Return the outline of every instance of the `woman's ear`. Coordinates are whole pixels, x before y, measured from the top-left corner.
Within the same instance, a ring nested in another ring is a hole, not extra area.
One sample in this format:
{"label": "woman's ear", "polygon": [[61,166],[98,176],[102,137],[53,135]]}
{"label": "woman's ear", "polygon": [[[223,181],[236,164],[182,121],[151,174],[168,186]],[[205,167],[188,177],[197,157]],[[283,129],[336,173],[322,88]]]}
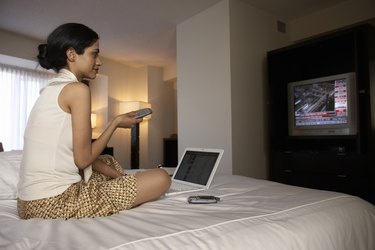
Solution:
{"label": "woman's ear", "polygon": [[77,55],[75,50],[73,48],[69,48],[66,52],[67,58],[68,61],[73,62],[75,61],[76,55]]}

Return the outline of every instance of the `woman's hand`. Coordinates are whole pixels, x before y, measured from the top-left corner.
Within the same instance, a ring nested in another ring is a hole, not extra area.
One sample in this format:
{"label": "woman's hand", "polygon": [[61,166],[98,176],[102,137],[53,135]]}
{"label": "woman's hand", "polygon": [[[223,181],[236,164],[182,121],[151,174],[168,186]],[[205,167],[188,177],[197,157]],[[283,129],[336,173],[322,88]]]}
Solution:
{"label": "woman's hand", "polygon": [[137,112],[135,111],[133,111],[131,112],[119,115],[116,118],[117,123],[117,127],[124,128],[130,128],[134,126],[136,124],[142,121],[144,119],[140,118],[138,119],[136,118]]}

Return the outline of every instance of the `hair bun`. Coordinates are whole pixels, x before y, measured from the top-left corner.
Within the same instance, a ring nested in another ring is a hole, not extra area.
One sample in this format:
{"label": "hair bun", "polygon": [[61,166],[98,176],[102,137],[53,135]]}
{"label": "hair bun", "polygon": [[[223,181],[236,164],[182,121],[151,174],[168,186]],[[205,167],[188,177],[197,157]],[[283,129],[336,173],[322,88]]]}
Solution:
{"label": "hair bun", "polygon": [[46,44],[41,44],[38,46],[38,50],[39,52],[37,57],[40,65],[44,68],[47,69],[51,69],[51,66],[49,62],[48,61],[47,57],[48,45]]}
{"label": "hair bun", "polygon": [[40,44],[38,47],[39,55],[38,53],[38,58],[45,58],[47,53],[47,44]]}

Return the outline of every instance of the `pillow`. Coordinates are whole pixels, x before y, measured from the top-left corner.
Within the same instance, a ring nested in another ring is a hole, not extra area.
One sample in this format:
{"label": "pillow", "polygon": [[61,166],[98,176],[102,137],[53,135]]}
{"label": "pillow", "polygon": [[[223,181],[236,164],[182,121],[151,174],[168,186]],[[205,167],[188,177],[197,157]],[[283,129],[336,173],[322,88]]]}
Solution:
{"label": "pillow", "polygon": [[17,186],[19,178],[19,173],[22,156],[22,150],[11,150],[13,151],[0,152],[0,200],[4,200],[17,199]]}

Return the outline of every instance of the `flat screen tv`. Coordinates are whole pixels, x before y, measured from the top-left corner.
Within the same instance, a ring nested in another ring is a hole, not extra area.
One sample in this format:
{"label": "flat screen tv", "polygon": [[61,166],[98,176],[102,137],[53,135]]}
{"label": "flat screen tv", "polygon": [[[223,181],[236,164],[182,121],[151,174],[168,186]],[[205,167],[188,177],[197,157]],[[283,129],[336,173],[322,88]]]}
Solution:
{"label": "flat screen tv", "polygon": [[356,86],[356,80],[355,73],[347,73],[300,81],[292,82],[288,84],[288,128],[290,136],[319,136],[342,135],[353,135],[357,134],[357,109]]}

